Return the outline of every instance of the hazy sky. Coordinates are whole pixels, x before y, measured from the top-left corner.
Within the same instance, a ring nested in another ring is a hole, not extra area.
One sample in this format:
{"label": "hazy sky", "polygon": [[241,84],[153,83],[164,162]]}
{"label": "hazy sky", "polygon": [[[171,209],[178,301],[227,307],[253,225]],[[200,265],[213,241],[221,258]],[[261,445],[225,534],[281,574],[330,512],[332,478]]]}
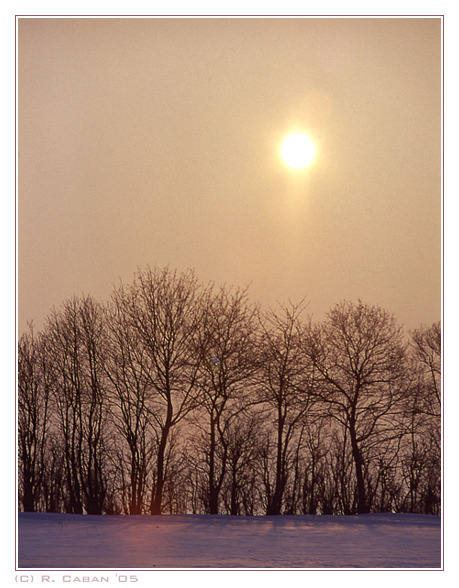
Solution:
{"label": "hazy sky", "polygon": [[[120,278],[129,283],[138,267],[168,265],[179,270],[194,268],[201,280],[243,286],[250,284],[251,298],[267,305],[306,298],[309,312],[319,320],[332,305],[346,298],[381,305],[409,329],[441,319],[441,18],[364,18],[80,19],[20,18],[18,28],[18,326],[20,334],[31,319],[40,327],[50,310],[75,294],[89,293],[105,301]],[[281,142],[291,131],[305,131],[315,143],[316,155],[310,166],[301,170],[290,169],[280,157]]]}

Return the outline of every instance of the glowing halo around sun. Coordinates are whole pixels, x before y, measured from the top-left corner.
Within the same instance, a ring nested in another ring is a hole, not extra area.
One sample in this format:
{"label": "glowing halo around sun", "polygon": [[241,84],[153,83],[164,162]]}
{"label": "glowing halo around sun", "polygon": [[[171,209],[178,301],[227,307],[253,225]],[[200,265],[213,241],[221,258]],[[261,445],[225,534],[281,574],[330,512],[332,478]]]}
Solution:
{"label": "glowing halo around sun", "polygon": [[281,154],[284,161],[289,167],[296,168],[303,168],[309,165],[314,157],[315,153],[315,149],[314,145],[309,137],[302,133],[296,133],[288,136],[283,143],[281,150]]}

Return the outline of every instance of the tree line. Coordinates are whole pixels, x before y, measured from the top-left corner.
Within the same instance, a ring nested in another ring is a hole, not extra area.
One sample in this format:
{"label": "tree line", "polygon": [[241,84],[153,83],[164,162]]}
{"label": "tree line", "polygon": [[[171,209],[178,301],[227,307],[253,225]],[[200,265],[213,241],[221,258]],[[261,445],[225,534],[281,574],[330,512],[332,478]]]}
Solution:
{"label": "tree line", "polygon": [[441,331],[439,322],[406,335],[390,313],[376,306],[346,301],[336,304],[320,323],[307,316],[305,304],[290,304],[266,311],[250,301],[246,289],[201,284],[192,270],[180,274],[168,268],[139,269],[130,285],[120,284],[105,304],[86,296],[72,298],[50,313],[40,333],[31,326],[18,340],[18,505],[24,511],[101,514],[211,513],[236,515],[321,514],[350,514],[376,512],[441,513]]}

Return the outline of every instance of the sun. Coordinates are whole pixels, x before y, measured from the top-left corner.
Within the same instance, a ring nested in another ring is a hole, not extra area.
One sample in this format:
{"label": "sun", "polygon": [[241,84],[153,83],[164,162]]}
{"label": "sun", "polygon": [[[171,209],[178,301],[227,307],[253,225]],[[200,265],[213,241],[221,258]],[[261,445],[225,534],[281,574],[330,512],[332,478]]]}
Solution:
{"label": "sun", "polygon": [[288,136],[285,140],[282,146],[281,153],[283,159],[287,165],[293,168],[304,168],[310,164],[315,154],[315,147],[311,140],[307,135],[300,133],[296,133]]}

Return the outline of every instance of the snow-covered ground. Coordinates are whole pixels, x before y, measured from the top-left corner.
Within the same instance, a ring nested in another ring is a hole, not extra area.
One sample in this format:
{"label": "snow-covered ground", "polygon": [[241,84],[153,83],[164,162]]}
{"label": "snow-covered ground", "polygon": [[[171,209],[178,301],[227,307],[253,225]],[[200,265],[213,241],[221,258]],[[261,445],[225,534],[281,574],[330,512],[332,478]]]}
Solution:
{"label": "snow-covered ground", "polygon": [[441,517],[404,514],[373,514],[350,517],[321,516],[240,517],[188,515],[162,516],[97,516],[27,513],[18,513],[18,565],[20,569],[73,570],[113,569],[117,570],[173,568],[295,568],[412,569],[441,568]]}

